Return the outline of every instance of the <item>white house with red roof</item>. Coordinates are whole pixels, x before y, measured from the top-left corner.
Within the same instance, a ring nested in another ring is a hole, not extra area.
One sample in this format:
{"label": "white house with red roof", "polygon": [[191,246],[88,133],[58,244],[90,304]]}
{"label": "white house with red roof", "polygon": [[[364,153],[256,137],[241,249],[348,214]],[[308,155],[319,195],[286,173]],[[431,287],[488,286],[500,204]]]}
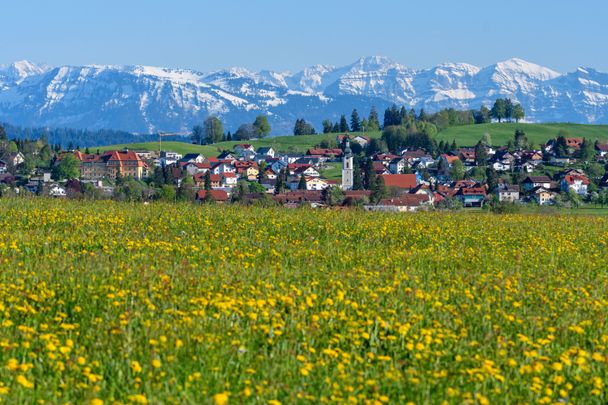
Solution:
{"label": "white house with red roof", "polygon": [[587,195],[587,191],[589,183],[589,179],[585,175],[579,174],[566,174],[560,183],[561,190],[565,192],[574,191],[576,194],[584,196]]}

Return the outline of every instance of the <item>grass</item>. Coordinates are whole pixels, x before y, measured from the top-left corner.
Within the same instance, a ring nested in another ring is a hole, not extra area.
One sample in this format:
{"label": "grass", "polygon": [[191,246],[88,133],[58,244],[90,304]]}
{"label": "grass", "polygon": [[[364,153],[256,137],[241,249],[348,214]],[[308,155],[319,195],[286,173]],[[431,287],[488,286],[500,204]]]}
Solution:
{"label": "grass", "polygon": [[324,178],[331,180],[341,180],[342,172],[342,164],[338,162],[328,162],[330,163],[326,163],[327,168],[320,171],[321,176]]}
{"label": "grass", "polygon": [[608,272],[608,216],[505,215],[450,213],[387,214],[350,211],[268,209],[240,206],[207,206],[47,200],[37,199],[0,199],[0,311],[0,398],[8,403],[287,403],[476,403],[607,403],[608,351]]}
{"label": "grass", "polygon": [[[215,156],[225,150],[233,151],[235,145],[242,143],[251,143],[256,149],[260,147],[272,147],[277,151],[288,153],[304,153],[308,149],[320,144],[324,140],[335,141],[337,134],[319,134],[317,135],[287,136],[282,136],[249,141],[239,141],[221,142],[211,145],[195,145],[183,142],[163,142],[163,150],[173,151],[184,154],[187,153],[201,153],[207,156]],[[143,143],[137,143],[113,145],[98,147],[102,151],[116,149],[122,149],[127,147],[131,149],[158,150],[159,147],[158,142],[147,142]],[[366,134],[374,137],[378,137],[382,134],[378,133]]]}
{"label": "grass", "polygon": [[[537,145],[557,136],[559,130],[566,130],[571,136],[584,137],[594,140],[599,139],[608,142],[608,125],[591,125],[560,123],[539,124],[515,123],[495,123],[491,124],[469,125],[448,128],[438,133],[436,139],[451,142],[456,139],[458,146],[473,146],[486,133],[490,134],[495,145],[506,145],[508,141],[512,139],[516,129],[523,129],[531,142]],[[337,134],[321,134],[317,135],[293,136],[282,136],[250,141],[256,148],[269,146],[280,152],[287,153],[305,152],[306,150],[319,144],[324,140],[335,140]],[[183,154],[188,153],[201,153],[207,156],[215,156],[225,150],[232,150],[236,144],[245,142],[235,141],[200,146],[184,142],[163,142],[163,150],[175,151]],[[126,148],[148,150],[158,150],[158,142],[136,143],[112,145],[98,147],[101,151]],[[365,134],[372,137],[381,137],[381,132]]]}
{"label": "grass", "polygon": [[516,129],[522,129],[526,134],[529,140],[537,146],[557,136],[560,130],[564,130],[569,133],[571,137],[583,137],[594,140],[599,139],[604,141],[608,140],[608,125],[592,125],[561,123],[534,124],[522,123],[494,123],[492,124],[483,124],[451,127],[439,132],[436,139],[451,142],[455,139],[459,146],[474,146],[482,137],[486,133],[490,134],[494,145],[506,145],[510,139],[512,141]]}

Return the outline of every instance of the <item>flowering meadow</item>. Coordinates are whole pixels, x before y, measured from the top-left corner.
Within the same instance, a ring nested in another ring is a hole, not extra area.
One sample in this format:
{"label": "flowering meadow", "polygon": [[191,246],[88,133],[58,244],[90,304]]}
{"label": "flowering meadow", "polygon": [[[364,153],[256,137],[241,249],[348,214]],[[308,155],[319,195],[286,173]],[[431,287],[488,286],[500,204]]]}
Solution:
{"label": "flowering meadow", "polygon": [[552,403],[607,404],[608,358],[608,221],[607,217],[433,213],[397,214],[267,208],[62,201],[39,199],[0,199],[0,399],[8,403],[218,403],[322,403],[326,402],[439,404]]}

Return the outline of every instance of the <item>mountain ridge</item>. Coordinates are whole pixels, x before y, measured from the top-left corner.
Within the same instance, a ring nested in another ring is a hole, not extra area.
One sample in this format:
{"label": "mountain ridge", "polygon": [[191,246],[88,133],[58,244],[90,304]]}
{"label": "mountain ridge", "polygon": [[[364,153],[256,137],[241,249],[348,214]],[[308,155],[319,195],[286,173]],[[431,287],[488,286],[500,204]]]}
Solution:
{"label": "mountain ridge", "polygon": [[365,116],[373,104],[380,111],[394,103],[428,111],[451,107],[459,109],[478,108],[483,104],[489,107],[497,97],[510,97],[524,106],[529,122],[564,121],[582,123],[608,123],[608,75],[591,68],[581,68],[565,74],[515,57],[484,67],[463,63],[443,63],[427,69],[413,69],[383,56],[362,57],[346,66],[313,65],[295,73],[266,70],[256,71],[235,67],[210,72],[139,65],[93,65],[53,67],[22,61],[0,67],[0,120],[24,126],[70,127],[95,129],[106,128],[125,130],[138,133],[150,133],[158,131],[187,132],[194,124],[199,124],[209,115],[218,115],[225,123],[226,129],[234,131],[240,123],[251,122],[257,114],[268,114],[275,134],[283,134],[290,130],[296,118],[304,118],[319,128],[322,119],[338,119],[341,113],[348,114],[355,107]]}

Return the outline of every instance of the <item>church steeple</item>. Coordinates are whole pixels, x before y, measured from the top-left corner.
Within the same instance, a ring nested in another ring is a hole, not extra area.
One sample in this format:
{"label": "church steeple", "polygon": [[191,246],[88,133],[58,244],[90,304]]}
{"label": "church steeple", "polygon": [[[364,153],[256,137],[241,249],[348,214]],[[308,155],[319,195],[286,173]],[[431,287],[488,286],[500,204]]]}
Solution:
{"label": "church steeple", "polygon": [[353,158],[352,151],[350,147],[350,143],[347,138],[344,151],[342,173],[342,190],[349,190],[353,189],[354,177]]}

